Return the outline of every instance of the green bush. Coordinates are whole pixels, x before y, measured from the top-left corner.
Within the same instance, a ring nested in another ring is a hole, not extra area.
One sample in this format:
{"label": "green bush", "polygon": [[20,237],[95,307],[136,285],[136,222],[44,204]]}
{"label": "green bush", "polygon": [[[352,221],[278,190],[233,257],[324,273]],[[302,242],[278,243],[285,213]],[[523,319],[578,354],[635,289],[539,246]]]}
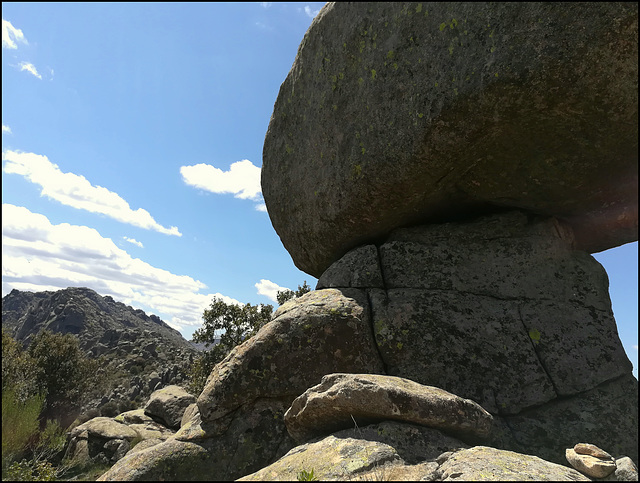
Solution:
{"label": "green bush", "polygon": [[11,463],[21,458],[26,454],[30,440],[35,436],[39,428],[39,423],[38,418],[41,412],[43,405],[44,397],[40,395],[32,396],[23,402],[19,400],[14,390],[10,389],[3,389],[2,396],[2,471],[3,476]]}
{"label": "green bush", "polygon": [[119,414],[118,410],[118,406],[116,401],[112,400],[101,406],[100,410],[101,416],[106,417],[114,417],[118,415]]}
{"label": "green bush", "polygon": [[14,462],[8,469],[6,475],[6,479],[4,475],[2,480],[19,481],[56,481],[56,468],[53,467],[50,462],[44,461],[37,462],[32,460],[31,461],[23,460],[20,462]]}

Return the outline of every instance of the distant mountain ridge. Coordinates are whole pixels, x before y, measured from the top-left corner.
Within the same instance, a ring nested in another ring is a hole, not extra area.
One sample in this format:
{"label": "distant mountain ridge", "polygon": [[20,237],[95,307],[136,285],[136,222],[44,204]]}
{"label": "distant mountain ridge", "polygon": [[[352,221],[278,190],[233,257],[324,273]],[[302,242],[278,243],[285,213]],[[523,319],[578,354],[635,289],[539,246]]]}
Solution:
{"label": "distant mountain ridge", "polygon": [[2,325],[17,340],[28,346],[32,338],[42,330],[49,330],[54,333],[71,334],[77,337],[82,350],[91,358],[100,358],[105,380],[104,391],[90,406],[98,407],[111,400],[128,401],[144,399],[155,389],[171,384],[185,383],[188,367],[199,350],[177,331],[156,316],[116,301],[111,296],[102,296],[93,290],[85,287],[70,287],[56,291],[32,292],[13,290],[2,299]]}
{"label": "distant mountain ridge", "polygon": [[29,292],[14,290],[2,299],[2,324],[13,328],[16,339],[24,341],[42,329],[48,329],[54,332],[79,334],[90,329],[94,336],[110,329],[134,328],[156,331],[179,346],[189,347],[188,343],[179,332],[154,315],[148,316],[142,309],[135,309],[108,296],[102,296],[93,290],[85,287],[70,287],[59,291]]}

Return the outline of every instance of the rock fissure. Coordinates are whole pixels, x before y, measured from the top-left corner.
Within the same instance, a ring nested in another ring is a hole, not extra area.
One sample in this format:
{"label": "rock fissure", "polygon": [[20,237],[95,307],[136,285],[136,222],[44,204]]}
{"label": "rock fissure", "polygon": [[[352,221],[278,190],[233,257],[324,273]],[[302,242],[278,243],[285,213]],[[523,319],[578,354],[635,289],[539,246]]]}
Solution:
{"label": "rock fissure", "polygon": [[[530,336],[529,339],[532,350],[535,355],[540,366],[543,370],[546,375],[548,382],[553,386],[553,390],[557,399],[559,392],[551,374],[547,368],[545,363],[538,352],[536,345],[538,341],[535,340],[535,338]],[[527,326],[524,321],[524,318],[522,312],[522,307],[519,303],[517,307],[519,320],[525,333],[529,334],[529,330]],[[528,408],[523,408],[524,411]]]}

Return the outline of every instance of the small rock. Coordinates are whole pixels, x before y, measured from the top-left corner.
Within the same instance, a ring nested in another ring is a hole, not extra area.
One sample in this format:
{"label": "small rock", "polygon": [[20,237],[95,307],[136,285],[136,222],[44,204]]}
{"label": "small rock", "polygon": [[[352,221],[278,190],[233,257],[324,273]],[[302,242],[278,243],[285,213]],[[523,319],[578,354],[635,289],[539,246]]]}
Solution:
{"label": "small rock", "polygon": [[586,443],[578,443],[573,448],[576,453],[580,455],[588,455],[596,457],[596,458],[613,460],[612,456],[608,453],[600,448],[592,444]]}
{"label": "small rock", "polygon": [[597,478],[603,478],[611,474],[616,470],[616,466],[615,462],[601,459],[590,455],[576,453],[575,449],[568,448],[565,453],[568,462],[577,470],[590,477]]}
{"label": "small rock", "polygon": [[627,457],[623,457],[616,460],[616,465],[615,476],[617,481],[638,481],[638,470],[631,458]]}

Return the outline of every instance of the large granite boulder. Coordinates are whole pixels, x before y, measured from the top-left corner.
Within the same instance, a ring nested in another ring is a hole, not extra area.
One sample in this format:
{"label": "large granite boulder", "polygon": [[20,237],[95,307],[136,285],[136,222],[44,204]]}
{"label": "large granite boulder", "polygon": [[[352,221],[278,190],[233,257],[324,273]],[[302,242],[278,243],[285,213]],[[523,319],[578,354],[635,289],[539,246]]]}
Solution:
{"label": "large granite boulder", "polygon": [[280,88],[265,140],[262,171],[262,190],[272,223],[297,267],[317,277],[332,263],[349,250],[387,235],[390,230],[410,224],[449,220],[457,216],[511,207],[568,221],[576,235],[576,248],[592,253],[638,239],[638,89],[638,3],[376,3],[328,3],[315,18],[301,44],[292,69]]}
{"label": "large granite boulder", "polygon": [[422,385],[406,379],[391,376],[364,374],[331,374],[323,377],[321,383],[310,388],[295,400],[285,414],[285,424],[290,435],[298,442],[303,442],[317,436],[351,427],[355,424],[363,425],[373,422],[389,420],[400,421],[435,428],[454,435],[464,441],[468,438],[475,439],[488,437],[493,417],[475,402],[457,396],[441,389]]}
{"label": "large granite boulder", "polygon": [[258,332],[253,338],[234,348],[228,356],[214,368],[197,402],[203,420],[211,421],[224,416],[242,405],[261,397],[288,397],[290,402],[309,387],[318,383],[325,374],[337,372],[364,373],[383,373],[384,369],[375,345],[371,330],[368,299],[363,291],[326,289],[309,293],[283,304],[275,313],[273,319]]}

